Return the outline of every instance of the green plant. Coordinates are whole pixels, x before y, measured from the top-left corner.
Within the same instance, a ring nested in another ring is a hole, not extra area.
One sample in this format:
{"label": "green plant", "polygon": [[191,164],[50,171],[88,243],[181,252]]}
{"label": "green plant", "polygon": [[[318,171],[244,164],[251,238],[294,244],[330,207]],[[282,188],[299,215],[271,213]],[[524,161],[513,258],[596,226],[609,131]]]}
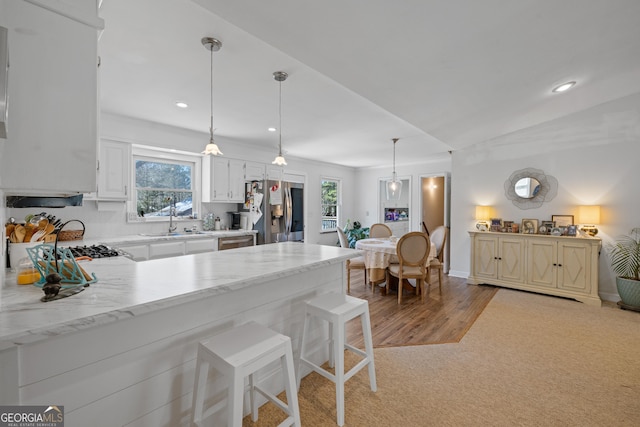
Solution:
{"label": "green plant", "polygon": [[358,240],[364,239],[369,237],[369,228],[367,227],[362,228],[358,221],[354,221],[353,228],[349,229],[345,227],[344,231],[348,240],[350,248],[355,248],[355,245]]}
{"label": "green plant", "polygon": [[632,228],[630,235],[623,235],[616,238],[613,244],[608,245],[608,250],[611,261],[612,270],[620,277],[640,281],[640,228]]}

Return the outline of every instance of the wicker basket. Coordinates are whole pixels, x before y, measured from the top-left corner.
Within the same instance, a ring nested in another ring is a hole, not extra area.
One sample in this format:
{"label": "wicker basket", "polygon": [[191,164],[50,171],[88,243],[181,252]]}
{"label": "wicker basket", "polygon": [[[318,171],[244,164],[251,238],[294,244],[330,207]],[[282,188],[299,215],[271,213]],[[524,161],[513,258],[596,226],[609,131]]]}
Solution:
{"label": "wicker basket", "polygon": [[[79,220],[70,220],[63,224],[57,234],[57,241],[63,241],[82,240],[85,230],[85,226],[83,222]],[[64,230],[64,227],[71,222],[75,222],[79,222],[82,226],[82,230]]]}

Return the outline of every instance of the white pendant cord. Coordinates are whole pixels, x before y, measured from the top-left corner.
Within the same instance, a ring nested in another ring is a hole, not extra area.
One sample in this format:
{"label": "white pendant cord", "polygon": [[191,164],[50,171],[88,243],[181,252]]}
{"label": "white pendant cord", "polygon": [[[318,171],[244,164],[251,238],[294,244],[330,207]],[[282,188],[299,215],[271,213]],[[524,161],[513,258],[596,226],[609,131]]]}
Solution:
{"label": "white pendant cord", "polygon": [[397,139],[394,139],[393,142],[393,164],[392,181],[397,181],[397,177],[396,173],[395,164],[396,156],[395,158],[396,149],[395,151]]}
{"label": "white pendant cord", "polygon": [[288,74],[283,71],[278,71],[273,73],[275,80],[279,82],[279,111],[278,109],[279,117],[279,133],[278,154],[272,163],[279,166],[283,166],[287,165],[286,161],[282,154],[282,81],[286,80]]}
{"label": "white pendant cord", "polygon": [[279,81],[279,156],[282,157],[282,81]]}
{"label": "white pendant cord", "polygon": [[214,87],[213,83],[214,81],[213,58],[213,49],[211,49],[210,67],[211,71],[210,73],[211,85],[210,112],[211,110],[210,125],[210,142],[213,143],[214,123],[213,119],[214,97]]}
{"label": "white pendant cord", "polygon": [[215,143],[214,140],[214,133],[215,131],[214,122],[214,69],[213,54],[220,49],[222,45],[220,41],[214,38],[206,37],[201,40],[204,47],[210,51],[210,96],[211,94],[210,103],[210,140],[201,154],[218,156],[223,154]]}

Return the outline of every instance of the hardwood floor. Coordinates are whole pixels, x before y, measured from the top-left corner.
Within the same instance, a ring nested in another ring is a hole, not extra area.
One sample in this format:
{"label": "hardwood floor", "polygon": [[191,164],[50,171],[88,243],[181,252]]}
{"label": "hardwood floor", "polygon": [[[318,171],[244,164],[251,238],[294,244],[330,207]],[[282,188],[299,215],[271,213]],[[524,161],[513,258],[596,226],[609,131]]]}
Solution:
{"label": "hardwood floor", "polygon": [[[381,347],[449,343],[458,342],[464,335],[495,294],[498,288],[490,286],[478,286],[465,284],[467,280],[444,275],[441,292],[438,287],[437,274],[433,274],[424,303],[419,296],[405,290],[402,303],[397,305],[397,291],[391,291],[389,295],[382,295],[379,289],[372,292],[370,286],[364,286],[364,271],[351,271],[351,296],[368,300],[371,320],[374,347]],[[363,348],[360,321],[355,319],[347,324],[347,335],[351,344]]]}

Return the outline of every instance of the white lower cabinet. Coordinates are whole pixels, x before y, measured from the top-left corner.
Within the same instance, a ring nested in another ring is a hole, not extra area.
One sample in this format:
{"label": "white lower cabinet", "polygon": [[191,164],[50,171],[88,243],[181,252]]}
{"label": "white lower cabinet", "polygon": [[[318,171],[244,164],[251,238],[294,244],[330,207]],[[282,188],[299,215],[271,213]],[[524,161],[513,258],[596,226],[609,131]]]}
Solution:
{"label": "white lower cabinet", "polygon": [[135,261],[143,261],[149,258],[149,244],[138,244],[136,245],[120,245],[117,247],[127,254],[128,257]]}
{"label": "white lower cabinet", "polygon": [[598,258],[602,240],[597,238],[535,235],[483,232],[471,231],[471,269],[468,284],[489,284],[572,298],[591,305],[600,305],[601,301],[598,294]]}
{"label": "white lower cabinet", "polygon": [[185,251],[185,241],[173,241],[169,242],[155,243],[149,244],[149,259],[154,259],[170,257],[184,255]]}
{"label": "white lower cabinet", "polygon": [[185,254],[190,254],[217,251],[218,247],[218,238],[214,238],[210,239],[185,240]]}
{"label": "white lower cabinet", "polygon": [[196,239],[176,239],[169,241],[162,241],[149,243],[121,244],[115,245],[121,250],[130,258],[135,261],[143,261],[153,259],[157,259],[206,252],[217,251],[218,247],[218,238],[198,238]]}

